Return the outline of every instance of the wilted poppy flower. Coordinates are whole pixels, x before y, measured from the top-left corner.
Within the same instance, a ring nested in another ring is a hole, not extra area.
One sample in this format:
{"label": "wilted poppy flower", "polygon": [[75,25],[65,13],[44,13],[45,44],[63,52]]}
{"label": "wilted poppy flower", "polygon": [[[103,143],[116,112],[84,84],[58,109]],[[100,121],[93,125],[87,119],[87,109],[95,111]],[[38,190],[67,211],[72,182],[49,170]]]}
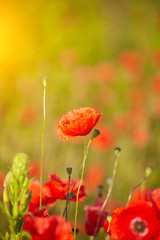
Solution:
{"label": "wilted poppy flower", "polygon": [[[97,236],[98,233],[101,227],[103,227],[107,216],[108,215],[107,212],[103,211],[100,216],[100,218],[99,216],[101,208],[101,206],[92,206],[86,205],[88,206],[85,206],[84,210],[86,211],[85,224],[85,231],[88,235],[93,236]],[[99,218],[99,223],[98,224],[98,220]]]}
{"label": "wilted poppy flower", "polygon": [[[46,204],[52,204],[53,201],[53,204],[56,200],[61,199],[63,200],[67,199],[68,180],[62,180],[58,175],[54,174],[51,174],[49,175],[50,181],[46,183],[43,185],[43,189],[45,194],[45,198],[47,198]],[[72,196],[71,201],[75,202],[76,200],[77,193],[80,182],[80,179],[78,179],[74,187]],[[86,195],[84,191],[84,181],[83,181],[79,192],[78,199],[79,201],[83,201],[85,199]],[[70,181],[69,193],[71,192],[74,184],[76,180],[72,179]]]}
{"label": "wilted poppy flower", "polygon": [[131,201],[133,202],[129,202],[126,208],[119,208],[114,211],[112,215],[113,215],[110,226],[111,239],[114,240],[133,240],[137,239],[146,240],[152,240],[157,236],[160,222],[159,222],[152,206],[150,203],[143,201]]}
{"label": "wilted poppy flower", "polygon": [[74,240],[71,228],[71,224],[65,220],[62,216],[57,215],[49,216],[47,210],[41,210],[34,213],[33,216],[26,216],[25,218],[23,230],[27,231],[31,234],[32,240],[58,240]]}
{"label": "wilted poppy flower", "polygon": [[88,134],[90,132],[97,122],[102,114],[100,113],[99,115],[94,109],[87,107],[82,107],[84,108],[79,108],[69,112],[64,115],[60,120],[58,124],[57,132],[58,136],[67,141],[68,140],[73,137],[78,136],[84,136]]}
{"label": "wilted poppy flower", "polygon": [[156,212],[159,219],[160,219],[160,188],[156,189],[151,192],[151,200],[154,208]]}

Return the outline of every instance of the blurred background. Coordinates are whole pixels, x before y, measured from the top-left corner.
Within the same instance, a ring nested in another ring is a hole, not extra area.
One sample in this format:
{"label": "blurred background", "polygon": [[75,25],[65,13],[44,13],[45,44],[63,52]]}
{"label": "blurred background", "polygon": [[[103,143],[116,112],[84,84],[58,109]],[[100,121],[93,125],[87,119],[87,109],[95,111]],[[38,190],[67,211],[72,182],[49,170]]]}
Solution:
{"label": "blurred background", "polygon": [[[153,189],[160,186],[159,180],[160,168],[159,158],[160,132],[160,0],[132,1],[125,0],[117,1],[97,0],[87,1],[83,0],[75,1],[71,0],[23,1],[16,0],[12,1],[1,1],[0,12],[0,154],[1,184],[2,188],[3,177],[8,171],[11,166],[13,156],[20,151],[29,154],[32,173],[39,180],[39,173],[41,153],[41,138],[43,119],[43,87],[42,80],[45,75],[49,78],[46,100],[46,115],[44,162],[44,181],[48,181],[48,174],[54,172],[64,179],[67,179],[66,168],[71,166],[73,170],[73,178],[75,178],[81,165],[83,153],[83,137],[78,137],[68,142],[58,139],[56,133],[57,123],[62,115],[73,109],[86,106],[94,108],[103,114],[96,127],[101,131],[101,135],[91,144],[87,161],[85,178],[86,190],[88,197],[85,202],[81,204],[79,214],[84,216],[83,206],[87,204],[93,205],[97,196],[97,185],[103,185],[106,193],[108,187],[107,183],[112,174],[114,161],[114,148],[119,146],[122,150],[112,196],[113,202],[125,204],[130,191],[143,176],[147,166],[151,164],[154,168],[153,173],[146,183],[148,187]],[[50,211],[61,214],[66,202],[61,201]],[[71,222],[75,211],[74,203],[70,215]],[[79,217],[83,224],[83,218]]]}

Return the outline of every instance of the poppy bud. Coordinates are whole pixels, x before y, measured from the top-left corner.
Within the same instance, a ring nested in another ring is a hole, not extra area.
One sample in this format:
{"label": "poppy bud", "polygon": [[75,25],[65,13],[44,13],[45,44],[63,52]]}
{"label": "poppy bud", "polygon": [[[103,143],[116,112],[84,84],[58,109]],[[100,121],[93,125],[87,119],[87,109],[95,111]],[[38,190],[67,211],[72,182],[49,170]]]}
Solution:
{"label": "poppy bud", "polygon": [[104,188],[102,185],[99,185],[98,188],[98,196],[101,197],[102,197],[102,195]]}
{"label": "poppy bud", "polygon": [[118,147],[117,146],[114,150],[116,158],[117,157],[119,157],[121,149]]}
{"label": "poppy bud", "polygon": [[66,168],[66,169],[68,176],[71,176],[72,172],[72,168],[70,167]]}
{"label": "poppy bud", "polygon": [[98,136],[100,135],[100,131],[98,129],[94,129],[93,133],[92,131],[91,140],[92,140]]}
{"label": "poppy bud", "polygon": [[145,170],[145,176],[147,177],[151,174],[153,170],[153,166],[149,165],[151,166],[148,166]]}
{"label": "poppy bud", "polygon": [[[77,229],[76,227],[76,237],[78,235],[79,231],[78,227]],[[73,227],[72,230],[73,235],[75,230]]]}
{"label": "poppy bud", "polygon": [[71,192],[69,194],[69,200],[71,200],[73,198],[74,194],[75,193]]}
{"label": "poppy bud", "polygon": [[47,87],[48,79],[49,78],[45,77],[43,79],[43,85],[45,89]]}

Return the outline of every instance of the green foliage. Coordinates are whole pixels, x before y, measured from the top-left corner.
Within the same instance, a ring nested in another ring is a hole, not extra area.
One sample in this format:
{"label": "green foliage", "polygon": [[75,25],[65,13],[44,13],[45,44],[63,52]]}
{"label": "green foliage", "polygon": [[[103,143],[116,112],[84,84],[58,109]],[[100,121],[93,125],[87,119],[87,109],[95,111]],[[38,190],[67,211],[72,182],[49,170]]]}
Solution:
{"label": "green foliage", "polygon": [[26,235],[26,233],[22,231],[24,220],[24,215],[27,214],[28,204],[30,203],[32,192],[28,193],[28,187],[32,180],[28,180],[28,172],[27,167],[28,161],[28,157],[25,153],[20,153],[15,155],[12,166],[11,171],[8,172],[5,179],[3,194],[3,202],[4,203],[0,202],[0,208],[3,214],[5,214],[7,218],[9,223],[10,232],[6,237],[5,235],[4,239],[19,240],[23,238],[21,237]]}

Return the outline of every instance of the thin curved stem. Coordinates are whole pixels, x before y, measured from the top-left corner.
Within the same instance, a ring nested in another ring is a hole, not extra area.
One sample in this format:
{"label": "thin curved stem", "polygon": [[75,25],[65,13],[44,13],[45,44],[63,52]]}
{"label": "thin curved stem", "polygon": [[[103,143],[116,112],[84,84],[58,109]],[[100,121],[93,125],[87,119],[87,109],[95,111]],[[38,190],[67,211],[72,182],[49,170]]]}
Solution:
{"label": "thin curved stem", "polygon": [[76,202],[76,207],[75,218],[74,233],[74,239],[76,239],[76,227],[77,223],[78,207],[78,197],[80,189],[82,184],[84,173],[85,165],[87,157],[90,144],[92,140],[91,138],[86,146],[86,135],[85,137],[85,141],[84,150],[84,154],[82,166],[82,172],[80,182],[77,193]]}
{"label": "thin curved stem", "polygon": [[113,172],[112,177],[112,181],[108,191],[108,193],[105,199],[105,201],[104,201],[99,213],[97,222],[94,234],[94,236],[93,240],[94,240],[97,232],[100,219],[102,213],[106,205],[107,204],[112,191],[115,178],[116,174],[117,167],[119,158],[119,155],[117,155],[115,160]]}
{"label": "thin curved stem", "polygon": [[44,85],[43,100],[43,120],[42,135],[42,147],[41,158],[41,162],[40,177],[40,201],[39,210],[41,210],[42,206],[42,175],[43,167],[44,151],[44,132],[45,126],[46,112],[45,107],[46,91],[46,85]]}

